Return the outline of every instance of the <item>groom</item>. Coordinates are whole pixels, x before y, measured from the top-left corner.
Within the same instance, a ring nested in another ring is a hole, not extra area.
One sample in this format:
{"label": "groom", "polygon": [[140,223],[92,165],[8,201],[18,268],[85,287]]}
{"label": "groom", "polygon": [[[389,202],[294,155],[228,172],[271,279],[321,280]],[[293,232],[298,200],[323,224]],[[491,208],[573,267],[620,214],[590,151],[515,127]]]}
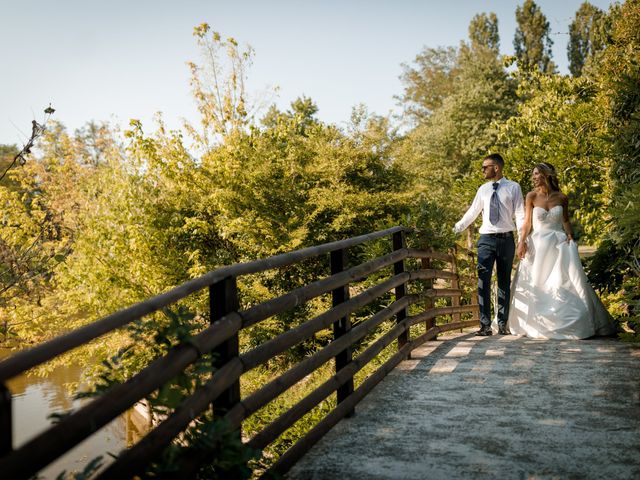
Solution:
{"label": "groom", "polygon": [[509,310],[510,296],[511,272],[515,249],[513,230],[520,230],[524,220],[524,210],[523,197],[520,185],[503,177],[504,159],[496,153],[483,158],[482,171],[485,179],[490,181],[480,186],[471,206],[460,221],[455,224],[454,233],[460,233],[470,226],[482,211],[482,225],[479,231],[477,267],[478,271],[478,296],[480,311],[480,329],[475,335],[486,336],[492,335],[491,324],[491,280],[494,263],[496,265],[498,284],[498,320],[499,334],[508,335],[507,323]]}

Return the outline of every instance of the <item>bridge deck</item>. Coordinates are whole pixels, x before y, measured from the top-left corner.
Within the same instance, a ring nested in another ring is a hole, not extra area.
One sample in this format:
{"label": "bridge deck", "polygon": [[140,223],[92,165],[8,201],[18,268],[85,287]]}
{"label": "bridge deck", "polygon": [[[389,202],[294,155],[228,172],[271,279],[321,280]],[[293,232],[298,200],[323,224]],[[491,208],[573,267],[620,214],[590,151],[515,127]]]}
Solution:
{"label": "bridge deck", "polygon": [[444,337],[447,341],[429,342],[414,352],[412,359],[402,363],[359,404],[355,417],[340,422],[287,475],[288,479],[362,478],[373,479],[421,479],[492,478],[518,479],[577,478],[640,478],[640,348],[611,339],[572,341],[541,341],[512,336],[477,337],[467,333]]}

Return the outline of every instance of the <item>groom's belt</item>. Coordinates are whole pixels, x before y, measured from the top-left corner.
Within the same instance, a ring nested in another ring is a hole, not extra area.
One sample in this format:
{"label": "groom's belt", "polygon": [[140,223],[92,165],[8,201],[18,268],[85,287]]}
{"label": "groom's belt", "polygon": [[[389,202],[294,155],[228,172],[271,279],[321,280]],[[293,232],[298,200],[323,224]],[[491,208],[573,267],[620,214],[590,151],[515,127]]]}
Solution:
{"label": "groom's belt", "polygon": [[485,235],[498,238],[508,238],[513,237],[513,232],[509,231],[510,232],[492,233],[482,234],[480,235]]}

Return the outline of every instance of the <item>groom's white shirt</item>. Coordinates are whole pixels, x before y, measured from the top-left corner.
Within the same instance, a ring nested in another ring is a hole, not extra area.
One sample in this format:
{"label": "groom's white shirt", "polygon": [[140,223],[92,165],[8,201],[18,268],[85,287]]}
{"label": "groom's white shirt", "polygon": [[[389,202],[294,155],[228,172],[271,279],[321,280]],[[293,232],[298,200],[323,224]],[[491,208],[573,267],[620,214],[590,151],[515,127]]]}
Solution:
{"label": "groom's white shirt", "polygon": [[492,225],[489,219],[490,205],[490,200],[493,193],[493,182],[488,182],[482,185],[478,190],[472,204],[461,220],[455,224],[454,229],[456,233],[462,232],[472,224],[480,213],[483,212],[482,223],[479,233],[483,234],[500,233],[510,232],[515,230],[519,233],[524,222],[524,204],[522,190],[518,183],[502,177],[499,181],[499,185],[497,192],[500,203],[500,217],[497,225]]}

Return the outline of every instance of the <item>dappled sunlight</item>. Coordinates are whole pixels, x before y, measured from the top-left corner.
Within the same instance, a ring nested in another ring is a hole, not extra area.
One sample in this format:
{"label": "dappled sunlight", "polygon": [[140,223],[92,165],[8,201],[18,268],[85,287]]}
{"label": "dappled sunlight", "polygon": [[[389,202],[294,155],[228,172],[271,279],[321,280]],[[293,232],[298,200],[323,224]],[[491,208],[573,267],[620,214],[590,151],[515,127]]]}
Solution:
{"label": "dappled sunlight", "polygon": [[504,350],[492,349],[488,349],[485,353],[486,356],[504,356]]}
{"label": "dappled sunlight", "polygon": [[568,422],[564,419],[553,418],[549,418],[547,419],[543,419],[539,421],[540,424],[550,426],[567,426]]}
{"label": "dappled sunlight", "polygon": [[568,353],[577,353],[582,352],[582,349],[578,347],[575,347],[571,348],[565,348],[561,351]]}
{"label": "dappled sunlight", "polygon": [[439,359],[429,371],[431,373],[450,373],[455,370],[459,363],[458,361],[451,359]]}
{"label": "dappled sunlight", "polygon": [[606,347],[602,346],[604,347],[597,347],[596,351],[603,353],[615,353],[615,349],[611,347]]}
{"label": "dappled sunlight", "polygon": [[420,363],[420,359],[415,359],[411,358],[413,359],[406,360],[400,363],[390,374],[391,375],[392,375],[394,371],[404,372],[407,371],[411,371],[415,369],[419,364]]}
{"label": "dappled sunlight", "polygon": [[438,348],[440,344],[435,342],[428,342],[417,348],[411,353],[412,359],[417,359],[426,357],[432,353]]}
{"label": "dappled sunlight", "polygon": [[473,342],[476,343],[481,342],[487,340],[487,337],[476,336],[468,339],[468,340]]}
{"label": "dappled sunlight", "polygon": [[472,347],[468,346],[460,346],[460,345],[451,349],[446,355],[448,357],[456,357],[467,356],[471,350]]}

